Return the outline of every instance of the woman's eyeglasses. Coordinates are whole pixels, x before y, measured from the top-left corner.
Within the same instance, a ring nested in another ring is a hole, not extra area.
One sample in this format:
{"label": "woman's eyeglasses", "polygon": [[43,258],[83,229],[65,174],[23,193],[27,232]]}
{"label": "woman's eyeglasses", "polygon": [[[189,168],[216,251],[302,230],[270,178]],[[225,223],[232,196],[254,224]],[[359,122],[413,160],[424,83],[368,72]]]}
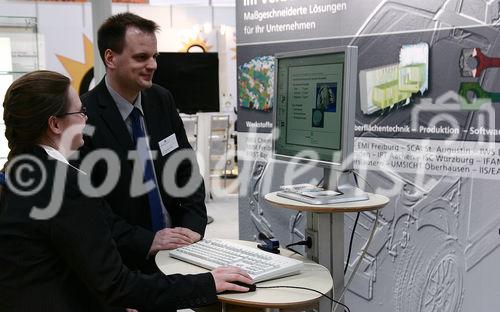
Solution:
{"label": "woman's eyeglasses", "polygon": [[56,115],[56,117],[62,117],[67,115],[80,114],[84,117],[87,116],[87,111],[85,106],[82,106],[80,110],[75,112],[69,112]]}

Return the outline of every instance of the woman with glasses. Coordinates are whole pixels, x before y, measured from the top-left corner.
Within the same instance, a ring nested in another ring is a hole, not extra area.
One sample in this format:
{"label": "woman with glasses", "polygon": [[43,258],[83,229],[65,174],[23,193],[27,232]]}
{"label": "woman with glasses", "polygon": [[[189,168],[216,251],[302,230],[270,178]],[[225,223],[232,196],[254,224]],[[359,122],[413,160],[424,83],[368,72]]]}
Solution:
{"label": "woman with glasses", "polygon": [[5,184],[0,190],[0,311],[65,311],[109,311],[110,306],[136,309],[144,311],[171,309],[216,303],[216,293],[227,290],[244,291],[248,289],[230,282],[235,281],[250,284],[252,279],[238,268],[220,268],[208,273],[195,275],[146,275],[131,271],[124,266],[112,236],[113,224],[117,219],[102,200],[88,196],[79,186],[89,176],[70,165],[66,159],[83,144],[82,133],[87,117],[80,101],[68,78],[55,72],[37,71],[28,74],[15,81],[6,92],[4,103],[4,118],[8,143],[10,151],[3,175],[0,179]]}

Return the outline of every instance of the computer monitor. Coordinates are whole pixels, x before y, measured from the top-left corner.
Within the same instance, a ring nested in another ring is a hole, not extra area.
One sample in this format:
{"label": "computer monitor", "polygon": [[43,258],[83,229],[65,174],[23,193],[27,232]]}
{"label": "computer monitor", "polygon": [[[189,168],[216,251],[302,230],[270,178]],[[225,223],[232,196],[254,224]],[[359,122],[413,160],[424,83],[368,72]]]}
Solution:
{"label": "computer monitor", "polygon": [[313,203],[327,203],[351,201],[367,199],[366,195],[354,186],[341,173],[337,179],[337,173],[352,169],[352,159],[348,159],[353,152],[354,140],[354,120],[356,100],[357,70],[357,47],[347,46],[281,53],[276,55],[275,80],[275,99],[273,145],[273,155],[275,159],[324,167],[324,184],[325,188],[338,191],[341,195],[330,198],[324,197],[323,202],[318,202],[315,198]]}

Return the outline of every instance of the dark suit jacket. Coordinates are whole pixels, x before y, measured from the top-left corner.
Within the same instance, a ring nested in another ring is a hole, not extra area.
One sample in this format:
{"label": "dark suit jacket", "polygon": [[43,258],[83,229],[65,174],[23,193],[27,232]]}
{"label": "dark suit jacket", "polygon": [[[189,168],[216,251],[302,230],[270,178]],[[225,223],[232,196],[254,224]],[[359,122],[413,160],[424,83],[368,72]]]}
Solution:
{"label": "dark suit jacket", "polygon": [[[0,221],[0,311],[32,312],[37,311],[58,312],[79,311],[86,312],[105,311],[107,305],[135,308],[141,311],[156,309],[167,310],[216,302],[215,284],[210,273],[198,275],[174,275],[166,276],[160,273],[149,275],[131,271],[124,265],[115,245],[110,229],[114,227],[114,218],[105,201],[83,195],[78,186],[78,180],[87,178],[73,168],[50,158],[42,148],[36,147],[30,155],[39,160],[46,171],[46,181],[38,192],[30,195],[16,193],[9,185],[1,206]],[[24,187],[17,181],[16,170],[23,165],[34,163],[22,160],[13,165],[9,175],[9,181],[23,191],[31,191],[41,180],[42,174],[39,168],[33,171],[22,169],[24,179],[33,179],[34,183],[28,187]],[[47,207],[53,194],[61,194],[63,199],[58,213],[52,218],[45,220],[35,220],[29,216],[33,206],[41,208]],[[64,172],[56,171],[56,166],[63,169]]]}
{"label": "dark suit jacket", "polygon": [[[183,161],[178,168],[166,165],[167,160],[173,155],[182,150],[190,153],[195,160],[193,151],[189,143],[180,117],[176,110],[173,98],[169,91],[154,84],[152,87],[142,92],[142,106],[151,150],[158,154],[154,162],[155,170],[163,202],[170,215],[173,227],[180,226],[188,228],[199,233],[203,236],[207,222],[204,185],[197,166],[192,166],[190,161]],[[85,137],[85,144],[81,151],[81,159],[84,159],[87,154],[98,149],[109,149],[119,158],[120,172],[118,183],[109,194],[103,194],[115,213],[123,218],[131,225],[138,225],[147,230],[151,230],[150,210],[147,194],[137,197],[132,197],[130,192],[134,162],[128,159],[129,151],[135,151],[135,146],[115,103],[109,92],[103,79],[95,88],[81,97],[83,103],[86,107],[88,115],[87,124],[93,126],[96,132],[90,137]],[[137,229],[132,229],[124,224],[115,235],[126,264],[134,268],[139,268],[147,272],[151,272],[151,266],[143,264],[153,239],[153,232]],[[162,177],[163,172],[168,175],[175,175],[176,184],[181,188],[188,182],[192,175],[200,181],[191,196],[183,197],[177,197],[167,193]],[[180,148],[164,156],[161,155],[158,142],[166,138],[174,133]],[[95,185],[99,185],[105,178],[109,168],[99,161],[94,168],[92,178]]]}

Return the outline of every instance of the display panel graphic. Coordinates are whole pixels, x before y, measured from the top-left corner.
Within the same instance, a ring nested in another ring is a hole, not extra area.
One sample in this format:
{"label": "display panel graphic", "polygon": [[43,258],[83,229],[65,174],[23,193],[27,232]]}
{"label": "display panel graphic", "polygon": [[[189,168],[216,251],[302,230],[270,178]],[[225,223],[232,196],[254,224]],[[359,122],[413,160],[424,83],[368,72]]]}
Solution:
{"label": "display panel graphic", "polygon": [[385,65],[378,67],[361,70],[359,74],[360,88],[360,100],[361,110],[364,114],[368,115],[389,109],[398,104],[404,106],[410,103],[411,97],[415,94],[423,94],[428,90],[429,54],[429,47],[427,43],[403,45],[400,50],[399,63]]}
{"label": "display panel graphic", "polygon": [[244,108],[263,111],[270,111],[273,106],[274,80],[274,76],[275,58],[272,56],[264,56],[252,59],[251,61],[238,67],[238,81],[239,106]]}

